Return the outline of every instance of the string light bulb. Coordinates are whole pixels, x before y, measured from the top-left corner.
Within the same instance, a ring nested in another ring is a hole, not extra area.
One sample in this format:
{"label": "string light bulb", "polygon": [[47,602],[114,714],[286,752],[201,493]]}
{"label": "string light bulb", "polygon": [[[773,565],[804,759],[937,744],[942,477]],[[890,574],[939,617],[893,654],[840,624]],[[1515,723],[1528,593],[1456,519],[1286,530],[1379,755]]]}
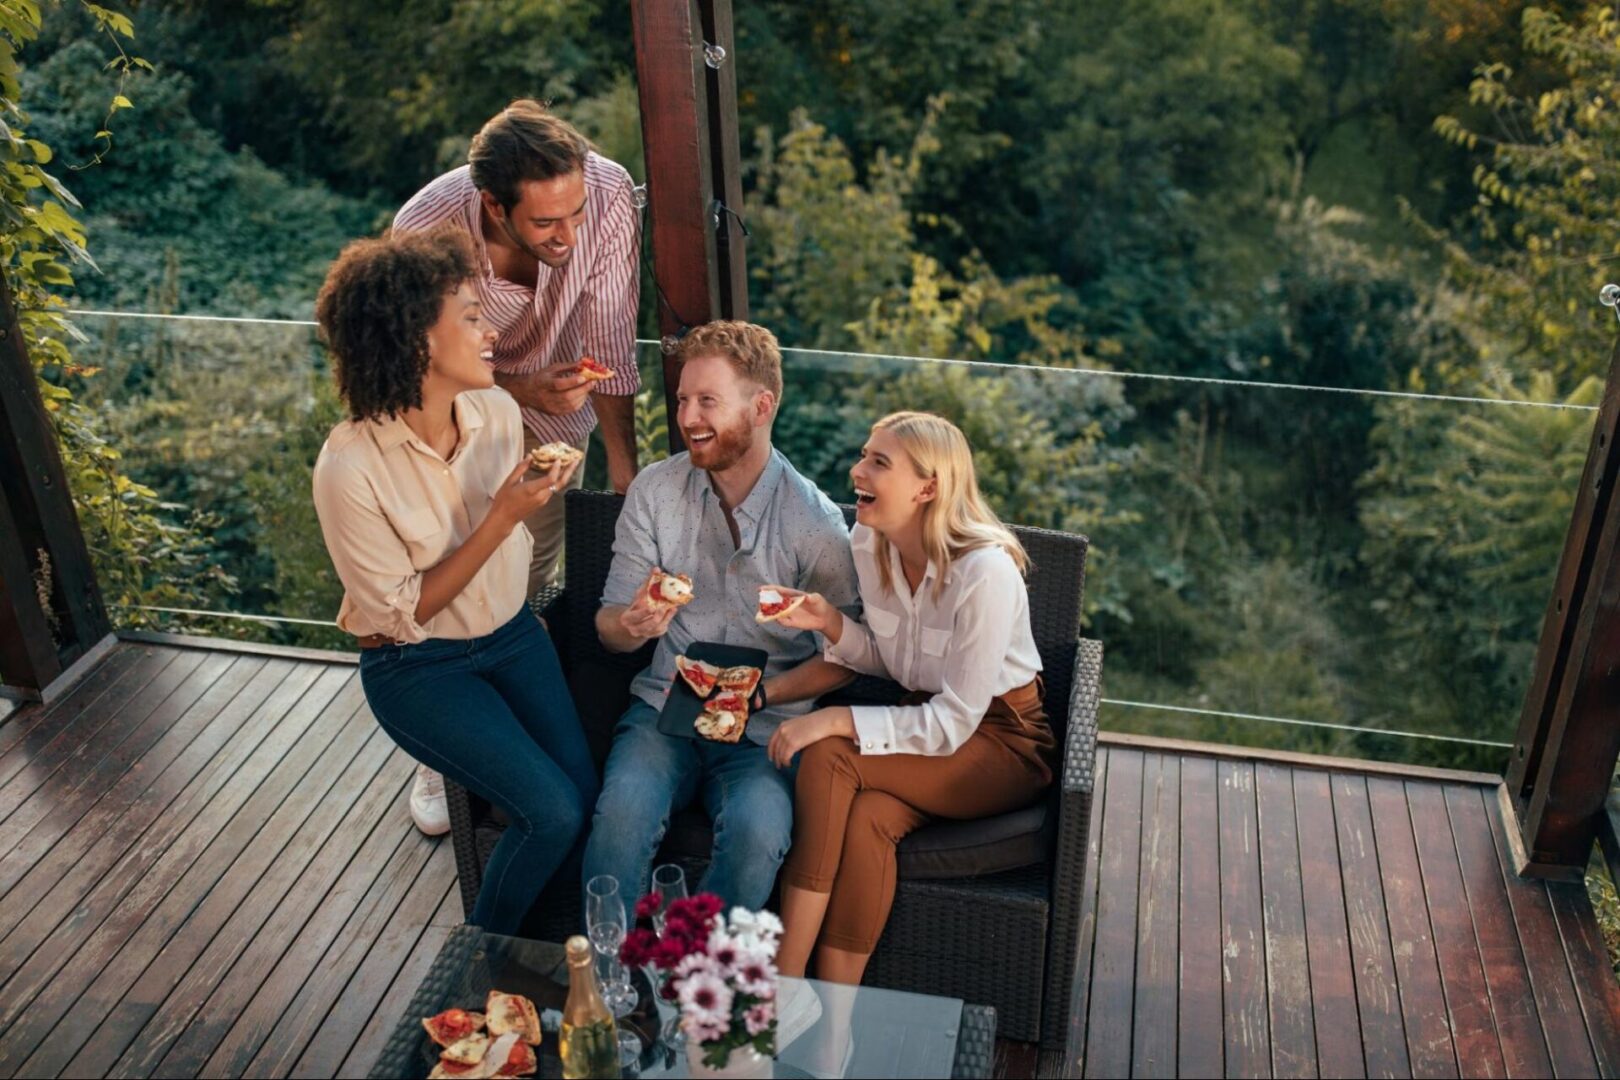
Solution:
{"label": "string light bulb", "polygon": [[719,69],[727,57],[727,50],[722,46],[705,42],[704,49],[705,64],[712,69]]}

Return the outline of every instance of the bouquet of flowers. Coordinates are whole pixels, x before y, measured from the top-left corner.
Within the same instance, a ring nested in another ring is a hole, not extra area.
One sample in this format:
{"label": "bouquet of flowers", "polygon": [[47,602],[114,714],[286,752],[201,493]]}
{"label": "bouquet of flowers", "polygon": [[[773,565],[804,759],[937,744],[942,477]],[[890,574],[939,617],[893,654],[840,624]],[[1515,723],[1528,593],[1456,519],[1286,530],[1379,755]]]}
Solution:
{"label": "bouquet of flowers", "polygon": [[652,967],[663,974],[660,996],[679,1005],[682,1027],[689,1038],[701,1044],[703,1063],[718,1070],[726,1067],[732,1051],[746,1046],[765,1059],[775,1055],[777,975],[774,960],[783,926],[774,914],[735,907],[725,916],[720,898],[709,892],[671,902],[665,912],[662,933],[643,925],[662,907],[662,897],[655,891],[636,903],[638,928],[627,934],[620,953],[625,964]]}

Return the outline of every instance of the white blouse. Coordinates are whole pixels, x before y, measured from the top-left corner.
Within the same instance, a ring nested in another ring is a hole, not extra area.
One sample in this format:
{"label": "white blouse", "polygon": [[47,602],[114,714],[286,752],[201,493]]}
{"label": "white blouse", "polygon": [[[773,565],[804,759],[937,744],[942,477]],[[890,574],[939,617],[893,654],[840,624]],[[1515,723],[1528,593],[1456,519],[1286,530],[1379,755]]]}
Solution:
{"label": "white blouse", "polygon": [[873,530],[857,524],[850,535],[863,606],[861,620],[846,616],[840,641],[824,649],[827,660],[862,673],[892,679],[909,690],[934,694],[929,702],[911,706],[854,706],[852,710],[858,747],[863,754],[905,753],[945,757],[960,747],[976,731],[992,699],[1032,682],[1042,668],[1030,624],[1027,588],[1012,558],[998,545],[977,549],[956,559],[947,573],[942,594],[934,597],[938,568],[931,561],[915,594],[909,589],[897,550],[889,550],[894,592],[886,592],[881,584]]}

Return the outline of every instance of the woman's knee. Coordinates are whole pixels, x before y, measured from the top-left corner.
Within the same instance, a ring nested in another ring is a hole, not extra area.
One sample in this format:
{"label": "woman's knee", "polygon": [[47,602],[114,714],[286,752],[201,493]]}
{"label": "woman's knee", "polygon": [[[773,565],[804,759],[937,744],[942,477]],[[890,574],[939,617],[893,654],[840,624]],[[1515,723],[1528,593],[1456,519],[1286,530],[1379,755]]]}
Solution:
{"label": "woman's knee", "polygon": [[821,740],[802,750],[797,776],[801,782],[807,777],[818,777],[834,774],[854,775],[853,763],[857,753],[852,743],[845,739],[834,737]]}

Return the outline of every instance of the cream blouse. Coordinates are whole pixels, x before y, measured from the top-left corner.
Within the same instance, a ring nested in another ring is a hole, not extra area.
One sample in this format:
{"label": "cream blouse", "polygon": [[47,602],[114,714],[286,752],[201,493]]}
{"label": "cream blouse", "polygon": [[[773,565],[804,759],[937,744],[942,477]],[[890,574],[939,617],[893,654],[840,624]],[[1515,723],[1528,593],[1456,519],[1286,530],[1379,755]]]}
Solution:
{"label": "cream blouse", "polygon": [[313,495],[326,546],[345,592],[336,622],[344,631],[362,637],[378,633],[400,643],[415,643],[431,638],[466,639],[487,635],[514,617],[525,602],[532,538],[525,526],[516,527],[457,597],[423,625],[414,618],[424,574],[464,543],[490,510],[494,495],[522,458],[522,425],[518,404],[502,389],[462,392],[452,403],[460,440],[447,461],[418,438],[401,418],[340,423],[332,430],[318,457],[313,474]]}
{"label": "cream blouse", "polygon": [[934,694],[929,702],[912,706],[854,706],[852,710],[858,748],[864,754],[906,753],[939,756],[953,754],[976,730],[993,698],[1029,684],[1042,669],[1033,637],[1025,583],[1011,557],[999,546],[980,548],[958,557],[947,572],[943,592],[935,598],[938,567],[931,561],[916,593],[908,587],[897,550],[889,549],[894,592],[885,592],[880,580],[874,531],[857,524],[850,536],[863,607],[861,620],[846,616],[840,641],[825,648],[825,659],[858,672],[892,679],[907,689]]}

